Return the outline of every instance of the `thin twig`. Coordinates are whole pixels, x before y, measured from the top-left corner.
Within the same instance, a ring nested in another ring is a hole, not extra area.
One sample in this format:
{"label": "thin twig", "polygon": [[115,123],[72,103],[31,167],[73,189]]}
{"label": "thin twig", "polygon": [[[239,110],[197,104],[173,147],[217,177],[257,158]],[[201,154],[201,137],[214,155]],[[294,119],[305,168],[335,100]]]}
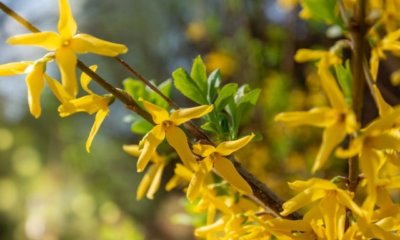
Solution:
{"label": "thin twig", "polygon": [[132,75],[136,77],[141,81],[165,100],[168,104],[170,106],[175,109],[179,109],[178,105],[168,97],[164,94],[155,86],[132,67],[121,58],[119,57],[114,57],[114,59],[128,70]]}
{"label": "thin twig", "polygon": [[[235,166],[238,171],[249,184],[253,191],[255,197],[259,200],[267,207],[278,215],[282,210],[283,200],[278,197],[275,193],[253,175],[238,162],[233,160]],[[153,123],[151,116],[140,107],[133,98],[123,91],[119,90],[110,84],[84,64],[84,63],[78,60],[77,66],[84,72],[94,79],[98,84],[113,95],[127,106],[127,108],[137,113],[149,122]],[[10,16],[30,31],[35,32],[39,32],[41,31],[28,21],[19,15],[0,1],[0,9]],[[121,59],[117,58],[115,59],[129,69],[129,71],[141,80],[162,97],[174,108],[178,109],[179,107],[170,99],[163,94],[140,74]],[[193,123],[189,122],[185,124],[185,128],[196,138],[204,140],[209,143],[215,145],[210,139],[200,128]],[[302,219],[301,215],[295,212],[290,215],[283,217],[289,219]]]}
{"label": "thin twig", "polygon": [[19,23],[32,32],[40,32],[40,30],[24,18],[11,9],[6,5],[2,2],[0,0],[0,9]]}

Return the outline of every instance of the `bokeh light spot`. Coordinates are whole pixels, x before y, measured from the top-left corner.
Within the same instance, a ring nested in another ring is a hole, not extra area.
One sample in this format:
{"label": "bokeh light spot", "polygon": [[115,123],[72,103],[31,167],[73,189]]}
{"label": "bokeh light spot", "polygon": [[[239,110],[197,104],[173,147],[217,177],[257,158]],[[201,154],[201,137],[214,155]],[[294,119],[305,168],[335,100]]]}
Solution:
{"label": "bokeh light spot", "polygon": [[0,180],[0,209],[5,211],[10,210],[15,207],[16,204],[18,199],[18,192],[17,188],[15,184],[12,180],[6,178]]}
{"label": "bokeh light spot", "polygon": [[16,173],[21,176],[25,177],[29,177],[33,176],[40,170],[41,164],[40,156],[37,150],[30,146],[24,146],[15,150],[15,151],[12,156],[12,161],[13,167]]}
{"label": "bokeh light spot", "polygon": [[10,149],[12,146],[14,142],[14,137],[10,130],[4,128],[0,128],[0,140],[1,138],[0,145],[0,151],[4,151]]}

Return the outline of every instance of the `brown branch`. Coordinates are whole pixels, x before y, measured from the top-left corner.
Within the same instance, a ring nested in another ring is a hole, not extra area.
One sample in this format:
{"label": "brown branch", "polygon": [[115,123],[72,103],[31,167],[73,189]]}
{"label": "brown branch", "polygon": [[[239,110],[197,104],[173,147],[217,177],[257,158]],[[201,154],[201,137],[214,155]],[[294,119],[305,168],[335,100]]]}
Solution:
{"label": "brown branch", "polygon": [[151,123],[154,124],[154,123],[150,114],[142,109],[134,99],[128,94],[124,91],[120,90],[116,88],[105,80],[95,72],[93,71],[88,67],[82,61],[78,60],[77,66],[103,88],[107,91],[113,95],[123,103],[124,103],[127,108],[135,112],[145,119],[146,120]]}
{"label": "brown branch", "polygon": [[[283,200],[280,198],[270,189],[266,185],[260,181],[246,169],[237,161],[233,160],[235,166],[238,171],[249,184],[253,190],[254,196],[268,208],[278,215],[283,210],[282,208]],[[106,81],[103,78],[93,71],[82,62],[78,60],[77,66],[88,75],[96,82],[107,91],[114,95],[118,99],[127,106],[127,108],[135,112],[140,115],[149,122],[153,123],[151,116],[140,107],[134,99],[125,92],[117,89]],[[129,72],[138,78],[167,101],[173,109],[180,109],[171,99],[166,96],[140,74],[120,58],[114,58],[122,65],[129,70]],[[2,2],[0,0],[0,9],[10,16],[30,31],[35,32],[39,32],[41,31],[28,21],[9,8]],[[210,144],[215,145],[205,133],[197,126],[191,122],[187,122],[184,126],[195,138],[203,140]],[[302,219],[301,215],[296,212],[284,217],[290,219]]]}
{"label": "brown branch", "polygon": [[[352,75],[353,83],[352,88],[353,110],[356,115],[356,118],[358,122],[362,123],[362,110],[364,99],[364,93],[365,85],[367,81],[364,73],[363,62],[366,57],[367,42],[366,41],[367,28],[365,20],[366,18],[366,0],[358,0],[356,11],[354,17],[349,21],[350,35],[353,45],[352,52],[353,65],[352,66]],[[359,178],[358,179],[359,172],[358,159],[358,155],[349,159],[349,169],[348,173],[349,183],[349,191],[355,192],[357,187]]]}

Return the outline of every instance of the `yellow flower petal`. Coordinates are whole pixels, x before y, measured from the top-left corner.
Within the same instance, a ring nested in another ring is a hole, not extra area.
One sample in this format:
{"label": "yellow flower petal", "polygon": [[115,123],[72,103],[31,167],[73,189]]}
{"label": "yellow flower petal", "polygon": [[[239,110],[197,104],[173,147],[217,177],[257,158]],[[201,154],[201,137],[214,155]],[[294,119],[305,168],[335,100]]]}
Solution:
{"label": "yellow flower petal", "polygon": [[166,138],[171,147],[173,147],[176,151],[184,165],[190,169],[195,169],[195,167],[196,161],[192,152],[189,147],[187,138],[184,132],[178,127],[171,126],[166,132]]}
{"label": "yellow flower petal", "polygon": [[136,196],[136,200],[141,200],[144,196],[149,187],[153,177],[155,174],[157,170],[156,165],[152,165],[148,170],[141,180],[139,185],[137,189]]}
{"label": "yellow flower petal", "polygon": [[352,240],[356,239],[355,236],[359,230],[358,231],[358,227],[355,223],[354,225],[351,225],[346,231],[346,232],[343,237],[342,240]]}
{"label": "yellow flower petal", "polygon": [[4,64],[0,65],[0,76],[8,76],[13,75],[24,74],[28,67],[32,65],[34,63],[31,61],[24,61],[20,62],[16,62]]}
{"label": "yellow flower petal", "polygon": [[337,84],[335,79],[331,73],[329,67],[328,59],[323,59],[319,62],[318,67],[318,72],[321,77],[321,84],[324,90],[328,97],[332,107],[336,109],[347,109],[347,105],[346,103],[343,95]]}
{"label": "yellow flower petal", "polygon": [[154,165],[156,166],[156,170],[154,174],[152,175],[150,175],[152,179],[152,181],[148,190],[146,196],[148,199],[153,199],[154,197],[154,195],[158,190],[160,186],[161,181],[164,168],[165,164],[163,163],[159,164]]}
{"label": "yellow flower petal", "polygon": [[74,19],[69,5],[68,0],[59,0],[59,13],[60,13],[58,25],[58,30],[61,35],[64,39],[69,39],[76,33],[77,29],[77,25]]}
{"label": "yellow flower petal", "polygon": [[367,143],[368,147],[373,148],[379,150],[387,150],[392,149],[399,150],[400,148],[400,138],[397,136],[396,136],[389,134],[385,133],[387,134],[382,134],[377,136],[368,138]]}
{"label": "yellow flower petal", "polygon": [[209,172],[210,172],[214,166],[214,163],[210,156],[208,156],[206,157],[200,161],[201,168],[202,167],[204,167],[208,173]]}
{"label": "yellow flower petal", "polygon": [[86,53],[92,53],[100,55],[108,56],[113,57],[127,52],[128,48],[125,45],[114,43],[97,38],[88,34],[82,34],[82,33],[74,36],[71,42],[71,48],[76,52],[81,54]]}
{"label": "yellow flower petal", "polygon": [[346,218],[345,213],[345,208],[336,203],[335,197],[336,193],[335,192],[331,192],[324,198],[320,201],[319,205],[321,212],[323,216],[326,232],[327,240],[332,240],[341,239],[343,235],[344,231],[345,219]]}
{"label": "yellow flower petal", "polygon": [[87,152],[90,152],[90,147],[92,142],[102,123],[108,114],[109,113],[109,109],[108,108],[106,109],[100,109],[97,113],[95,117],[95,120],[88,138],[86,144],[86,148]]}
{"label": "yellow flower petal", "polygon": [[379,53],[377,49],[375,48],[371,50],[370,65],[370,70],[373,81],[375,81],[376,83],[379,68],[379,64],[380,60],[379,57]]}
{"label": "yellow flower petal", "polygon": [[367,239],[378,239],[393,240],[397,240],[400,238],[396,236],[389,232],[384,231],[384,230],[375,224],[371,223],[368,223],[366,219],[362,218],[358,218],[360,219],[357,219],[357,224],[360,230]]}
{"label": "yellow flower petal", "polygon": [[143,141],[142,139],[143,143],[142,151],[138,159],[137,164],[137,170],[138,172],[142,172],[146,167],[157,147],[162,141],[164,139],[165,135],[164,131],[163,131],[161,126],[157,125],[149,132],[144,136]]}
{"label": "yellow flower petal", "polygon": [[283,204],[283,210],[280,214],[283,216],[286,216],[309,204],[324,197],[326,195],[326,191],[324,189],[314,188],[309,188],[304,191],[287,201]]}
{"label": "yellow flower petal", "polygon": [[301,192],[308,188],[313,187],[311,186],[316,186],[319,188],[327,190],[331,190],[336,189],[336,185],[329,181],[324,179],[316,178],[311,178],[306,181],[297,180],[297,181],[292,182],[288,183],[289,187],[295,191],[297,192]]}
{"label": "yellow flower petal", "polygon": [[62,104],[58,109],[59,112],[61,117],[65,117],[78,112],[85,112],[91,115],[97,112],[101,109],[103,108],[107,108],[110,98],[100,96],[96,95],[87,95],[73,100],[71,100]]}
{"label": "yellow flower petal", "polygon": [[276,218],[269,221],[267,223],[268,227],[269,227],[274,231],[288,231],[290,232],[294,230],[295,231],[303,231],[305,232],[310,230],[310,226],[304,221],[289,220],[280,218]]}
{"label": "yellow flower petal", "polygon": [[52,51],[53,51],[57,49],[61,46],[62,42],[61,43],[61,38],[57,33],[51,32],[39,32],[37,33],[33,33],[18,35],[11,37],[7,40],[7,43],[13,45],[27,45],[41,47],[47,50]]}
{"label": "yellow flower petal", "polygon": [[325,56],[328,53],[325,51],[319,50],[303,49],[299,49],[296,53],[294,58],[296,62],[305,62],[318,60]]}
{"label": "yellow flower petal", "polygon": [[312,171],[313,173],[320,169],[326,162],[328,159],[333,150],[344,138],[346,134],[344,127],[342,124],[336,124],[326,128],[323,133],[323,137],[322,144],[319,151],[313,166]]}
{"label": "yellow flower petal", "polygon": [[[388,209],[393,208],[391,207],[397,208],[397,207],[394,203],[389,192],[385,189],[382,187],[377,187],[377,194],[376,205],[383,209],[383,208]],[[390,212],[393,213],[393,211]]]}
{"label": "yellow flower petal", "polygon": [[[87,74],[83,72],[80,79],[81,85],[84,90],[85,91],[89,94],[94,94],[93,91],[91,91],[88,87],[89,84],[91,80],[91,77],[87,75]],[[91,70],[95,72],[97,69],[97,65],[93,65],[89,67]]]}
{"label": "yellow flower petal", "polygon": [[214,233],[222,231],[224,231],[225,223],[223,220],[224,219],[220,219],[212,224],[203,226],[195,229],[194,233],[196,237],[203,238],[208,235]]}
{"label": "yellow flower petal", "polygon": [[322,108],[314,108],[307,112],[302,111],[298,112],[286,112],[278,114],[275,118],[275,121],[284,122],[293,125],[308,125],[320,127],[326,127],[331,125],[335,122],[337,118],[336,116],[336,112],[329,108],[324,107]]}
{"label": "yellow flower petal", "polygon": [[359,162],[361,171],[363,172],[365,177],[367,181],[367,190],[369,197],[371,197],[373,204],[369,205],[367,211],[368,212],[372,212],[373,209],[376,201],[376,189],[378,178],[378,174],[380,167],[379,168],[380,157],[377,152],[367,147],[364,147],[361,155],[360,156]]}
{"label": "yellow flower petal", "polygon": [[206,172],[203,168],[199,168],[198,171],[196,171],[192,178],[190,182],[187,190],[186,195],[189,201],[193,202],[196,198],[200,196],[200,193],[202,189],[205,177],[206,177]]}
{"label": "yellow flower petal", "polygon": [[176,124],[177,125],[179,125],[188,121],[192,119],[199,118],[207,114],[212,111],[213,107],[212,105],[204,105],[202,106],[194,107],[192,108],[180,109],[173,112],[171,114],[170,120]]}
{"label": "yellow flower petal", "polygon": [[390,178],[390,183],[388,183],[386,187],[389,189],[400,188],[400,176],[397,176]]}
{"label": "yellow flower petal", "polygon": [[251,187],[250,186],[237,171],[232,162],[229,160],[223,157],[219,157],[218,159],[214,160],[214,167],[217,172],[220,176],[226,180],[240,192],[244,194],[251,195],[253,192]]}
{"label": "yellow flower petal", "polygon": [[352,141],[351,142],[349,147],[347,148],[349,149],[344,149],[341,147],[337,149],[335,153],[337,157],[345,159],[345,158],[349,158],[354,156],[360,153],[362,149],[363,145],[363,138],[361,137],[362,138],[357,138]]}
{"label": "yellow flower petal", "polygon": [[56,61],[59,67],[61,73],[62,83],[65,89],[71,96],[76,97],[77,93],[78,93],[78,89],[76,77],[76,70],[77,58],[75,54],[71,49],[65,48],[61,48],[56,50]]}
{"label": "yellow flower petal", "polygon": [[53,93],[56,97],[61,103],[66,104],[68,101],[73,99],[73,97],[68,93],[66,91],[62,85],[56,80],[46,74],[44,74],[47,84]]}
{"label": "yellow flower petal", "polygon": [[165,190],[168,191],[170,191],[175,188],[180,184],[181,184],[182,180],[182,178],[176,175],[174,175],[167,183],[165,186]]}
{"label": "yellow flower petal", "polygon": [[201,144],[194,144],[192,145],[193,151],[194,153],[203,157],[207,157],[208,156],[212,153],[215,152],[216,148],[215,147],[211,145]]}
{"label": "yellow flower petal", "polygon": [[192,178],[194,173],[189,169],[183,165],[178,163],[179,164],[176,164],[174,171],[175,175],[176,175],[182,178],[188,182],[190,182]]}
{"label": "yellow flower petal", "polygon": [[381,94],[381,93],[376,85],[373,85],[373,89],[375,93],[376,98],[376,102],[378,106],[379,114],[381,116],[390,112],[393,108],[384,100],[382,95]]}
{"label": "yellow flower petal", "polygon": [[255,136],[253,133],[249,135],[233,141],[226,141],[219,144],[216,148],[216,152],[217,152],[224,156],[227,156],[240,149],[247,145],[253,138]]}
{"label": "yellow flower petal", "polygon": [[44,72],[45,64],[38,63],[40,64],[34,64],[33,68],[26,78],[26,81],[28,93],[28,98],[29,108],[31,113],[35,118],[39,118],[41,114],[41,110],[40,97],[42,92],[44,88],[45,81],[44,76]]}
{"label": "yellow flower petal", "polygon": [[375,120],[369,125],[365,128],[364,134],[367,135],[376,135],[380,133],[381,132],[391,129],[397,123],[399,123],[400,119],[400,107],[395,107],[391,112],[382,116]]}
{"label": "yellow flower petal", "polygon": [[169,120],[169,113],[164,109],[160,107],[145,100],[141,99],[140,99],[143,103],[144,108],[145,108],[152,117],[154,122],[157,124],[162,124],[164,120],[165,121]]}
{"label": "yellow flower petal", "polygon": [[123,150],[129,154],[135,157],[138,157],[139,156],[141,152],[138,145],[123,145]]}

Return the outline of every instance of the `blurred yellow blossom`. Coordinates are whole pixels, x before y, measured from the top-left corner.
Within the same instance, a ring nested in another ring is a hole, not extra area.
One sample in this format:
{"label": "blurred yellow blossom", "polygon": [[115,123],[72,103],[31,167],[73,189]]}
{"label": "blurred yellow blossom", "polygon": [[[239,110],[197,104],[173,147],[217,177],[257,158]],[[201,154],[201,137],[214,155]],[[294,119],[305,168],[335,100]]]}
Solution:
{"label": "blurred yellow blossom", "polygon": [[188,39],[194,42],[198,42],[202,40],[203,40],[206,35],[206,29],[203,23],[199,21],[196,21],[189,23],[186,29],[186,30],[185,34]]}
{"label": "blurred yellow blossom", "polygon": [[236,63],[234,59],[230,54],[220,51],[209,52],[205,57],[205,63],[208,70],[216,69],[220,69],[221,73],[226,76],[231,76],[234,72],[236,69]]}

